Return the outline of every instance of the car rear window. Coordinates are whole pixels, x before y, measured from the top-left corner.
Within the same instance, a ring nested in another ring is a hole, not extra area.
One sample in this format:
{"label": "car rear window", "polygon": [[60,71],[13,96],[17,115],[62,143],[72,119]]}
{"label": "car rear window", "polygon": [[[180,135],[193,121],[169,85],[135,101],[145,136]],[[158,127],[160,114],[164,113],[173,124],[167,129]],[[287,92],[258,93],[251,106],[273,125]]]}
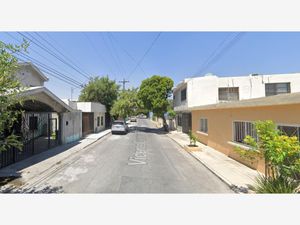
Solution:
{"label": "car rear window", "polygon": [[124,125],[124,122],[119,121],[115,121],[114,123],[113,121],[113,125]]}

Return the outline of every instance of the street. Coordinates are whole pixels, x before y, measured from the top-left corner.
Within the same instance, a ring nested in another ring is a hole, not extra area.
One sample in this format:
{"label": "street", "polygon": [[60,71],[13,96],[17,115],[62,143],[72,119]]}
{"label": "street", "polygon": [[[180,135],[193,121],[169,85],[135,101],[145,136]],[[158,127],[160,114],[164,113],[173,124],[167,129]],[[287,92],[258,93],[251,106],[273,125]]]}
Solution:
{"label": "street", "polygon": [[160,130],[155,127],[152,122],[146,119],[138,119],[136,126],[131,127],[131,132],[125,135],[109,135],[93,144],[75,160],[36,184],[35,189],[52,189],[58,192],[69,193],[232,193],[229,187],[199,162],[186,152]]}

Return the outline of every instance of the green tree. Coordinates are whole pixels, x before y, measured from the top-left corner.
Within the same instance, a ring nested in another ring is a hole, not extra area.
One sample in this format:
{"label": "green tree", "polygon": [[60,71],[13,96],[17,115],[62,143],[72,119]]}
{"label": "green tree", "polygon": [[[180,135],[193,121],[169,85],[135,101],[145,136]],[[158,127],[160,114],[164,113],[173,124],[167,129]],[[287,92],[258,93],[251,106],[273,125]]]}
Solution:
{"label": "green tree", "polygon": [[13,147],[20,149],[22,148],[22,142],[21,137],[14,133],[13,126],[17,122],[22,110],[15,106],[22,105],[24,98],[19,94],[24,88],[14,75],[18,68],[18,63],[17,59],[13,54],[18,52],[25,51],[28,45],[26,41],[20,45],[13,45],[4,43],[0,41],[0,151],[6,150]]}
{"label": "green tree", "polygon": [[119,97],[117,101],[116,100],[111,110],[111,114],[116,117],[126,118],[127,117],[132,115],[136,115],[140,107],[140,103],[137,95],[138,93],[138,89],[133,89],[135,88],[131,89],[125,90],[121,92]]}
{"label": "green tree", "polygon": [[99,102],[104,105],[105,105],[108,113],[110,113],[111,108],[115,101],[117,100],[119,88],[119,85],[116,84],[116,81],[108,79],[108,75],[104,77],[96,77],[91,79],[87,85],[83,88],[79,97],[79,101],[84,101]]}
{"label": "green tree", "polygon": [[139,99],[141,100],[144,106],[147,110],[151,111],[157,116],[158,116],[162,117],[164,124],[165,129],[166,127],[166,121],[164,115],[164,113],[168,111],[169,102],[168,99],[171,95],[172,93],[173,81],[171,78],[163,76],[153,75],[155,76],[153,76],[142,81],[138,94]]}

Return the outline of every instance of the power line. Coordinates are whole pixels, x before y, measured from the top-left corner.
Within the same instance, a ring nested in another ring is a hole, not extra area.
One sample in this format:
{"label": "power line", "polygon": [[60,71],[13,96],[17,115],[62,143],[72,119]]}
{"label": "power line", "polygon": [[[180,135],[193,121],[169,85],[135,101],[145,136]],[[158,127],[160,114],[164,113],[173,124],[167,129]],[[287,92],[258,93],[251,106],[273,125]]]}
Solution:
{"label": "power line", "polygon": [[126,71],[123,66],[118,54],[118,52],[115,47],[110,33],[108,32],[107,31],[108,40],[109,40],[112,47],[112,51],[115,53],[116,57],[117,60],[119,64],[121,69],[125,76],[126,76]]}
{"label": "power line", "polygon": [[81,86],[84,85],[79,82],[65,75],[58,71],[35,59],[21,52],[18,53],[15,53],[20,56],[21,56],[26,59],[29,60],[30,60],[35,64],[52,73],[54,73],[64,79],[69,81],[70,82],[71,82],[77,86]]}
{"label": "power line", "polygon": [[[118,44],[122,51],[123,50],[125,53],[125,55],[126,53],[128,57],[135,63],[137,63],[137,61],[124,47],[123,48],[119,42],[111,32],[110,34],[112,38],[112,40],[116,41],[114,42]],[[146,74],[144,70],[140,64],[139,67],[146,77]]]}
{"label": "power line", "polygon": [[[70,85],[74,87],[78,87],[79,86],[75,85],[72,83],[68,81],[61,78],[62,77],[57,76],[54,74],[46,70],[47,69],[40,68],[41,71],[50,75],[61,81],[65,82],[63,83],[68,83]],[[22,62],[29,62],[19,57],[15,57]]]}
{"label": "power line", "polygon": [[[48,58],[41,54],[37,51],[31,48],[30,50],[34,52],[38,55],[46,60],[51,63],[55,66],[62,70],[65,70],[63,71],[68,72],[63,68],[62,68],[58,65],[52,61]],[[6,34],[10,37],[15,40],[19,43],[21,44],[21,41],[19,40],[15,37],[9,33],[7,32],[4,33]],[[31,59],[34,60],[34,58]],[[65,75],[65,76],[69,77],[66,75]]]}
{"label": "power line", "polygon": [[[49,54],[51,55],[62,62],[67,65],[71,68],[78,72],[81,75],[88,79],[90,79],[91,78],[87,76],[79,71],[74,66],[67,62],[52,51],[50,50],[46,47],[38,40],[30,34],[28,32],[28,35],[32,38],[29,38],[29,37],[25,35],[20,32],[17,32],[26,39],[27,39],[33,43],[37,46],[45,51]],[[31,40],[34,39],[35,41]]]}
{"label": "power line", "polygon": [[116,59],[113,54],[111,49],[108,44],[107,44],[105,39],[103,35],[101,34],[100,34],[103,41],[103,42],[108,50],[109,53],[115,64],[118,69],[119,73],[122,74],[121,68],[120,67]]}
{"label": "power line", "polygon": [[97,57],[99,57],[100,61],[104,61],[102,62],[107,65],[108,68],[111,73],[112,74],[113,74],[111,66],[106,62],[105,58],[101,55],[99,51],[95,50],[97,49],[93,42],[86,33],[83,33],[83,34],[87,40],[90,45],[91,48]]}
{"label": "power line", "polygon": [[[191,77],[194,77],[203,72],[218,60],[235,44],[238,42],[244,33],[242,32],[237,33],[232,39],[228,41],[226,45],[224,47],[225,42],[227,41],[229,36],[226,37],[218,46],[213,52],[205,61],[202,65],[200,69],[196,75],[195,75]],[[221,47],[224,46],[223,48]]]}
{"label": "power line", "polygon": [[[52,72],[51,74],[55,73],[57,75],[68,81],[76,84],[77,85],[82,86],[82,84],[76,80],[75,80],[64,74],[49,66],[34,58],[22,52],[17,52],[19,53],[14,53],[33,62],[41,67],[42,67],[48,71]],[[18,42],[19,43],[21,43],[21,41],[17,39],[17,38],[10,34],[6,32],[7,35]],[[30,49],[32,50],[42,57],[46,59],[47,61],[51,62],[49,59],[40,54],[36,51],[33,50],[35,49]],[[54,64],[53,61],[52,63]]]}
{"label": "power line", "polygon": [[60,55],[68,60],[73,65],[83,73],[88,76],[90,75],[84,71],[79,67],[68,57],[64,54],[51,43],[45,38],[43,36],[36,32],[34,32],[36,35],[50,46],[57,51]]}
{"label": "power line", "polygon": [[154,39],[151,44],[145,52],[138,62],[135,67],[129,75],[128,80],[129,78],[136,70],[142,62],[146,56],[150,51],[156,42],[159,38],[162,32],[159,32],[157,36]]}

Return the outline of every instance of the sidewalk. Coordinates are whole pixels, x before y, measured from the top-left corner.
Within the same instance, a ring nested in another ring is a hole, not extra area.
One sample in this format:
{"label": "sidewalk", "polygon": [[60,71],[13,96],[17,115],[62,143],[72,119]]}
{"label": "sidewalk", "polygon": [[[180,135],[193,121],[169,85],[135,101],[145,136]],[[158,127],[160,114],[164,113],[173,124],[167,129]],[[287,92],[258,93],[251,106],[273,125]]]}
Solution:
{"label": "sidewalk", "polygon": [[[33,156],[29,158],[16,163],[1,169],[0,172],[0,177],[21,177],[16,179],[11,182],[15,187],[20,188],[33,186],[33,184],[59,169],[67,164],[79,153],[98,140],[107,135],[111,133],[110,129],[97,133],[91,134],[80,140],[69,144],[61,145],[49,150]],[[4,185],[2,188],[8,188]],[[1,186],[0,191],[1,192]]]}
{"label": "sidewalk", "polygon": [[[227,184],[234,190],[241,193],[246,193],[250,192],[248,186],[254,184],[255,177],[258,175],[258,171],[252,169],[228,157],[222,153],[214,149],[199,142],[196,144],[201,147],[201,151],[194,151],[188,152]],[[166,135],[170,136],[169,137],[182,147],[183,147],[189,144],[189,138],[187,134],[175,131],[172,131]]]}

